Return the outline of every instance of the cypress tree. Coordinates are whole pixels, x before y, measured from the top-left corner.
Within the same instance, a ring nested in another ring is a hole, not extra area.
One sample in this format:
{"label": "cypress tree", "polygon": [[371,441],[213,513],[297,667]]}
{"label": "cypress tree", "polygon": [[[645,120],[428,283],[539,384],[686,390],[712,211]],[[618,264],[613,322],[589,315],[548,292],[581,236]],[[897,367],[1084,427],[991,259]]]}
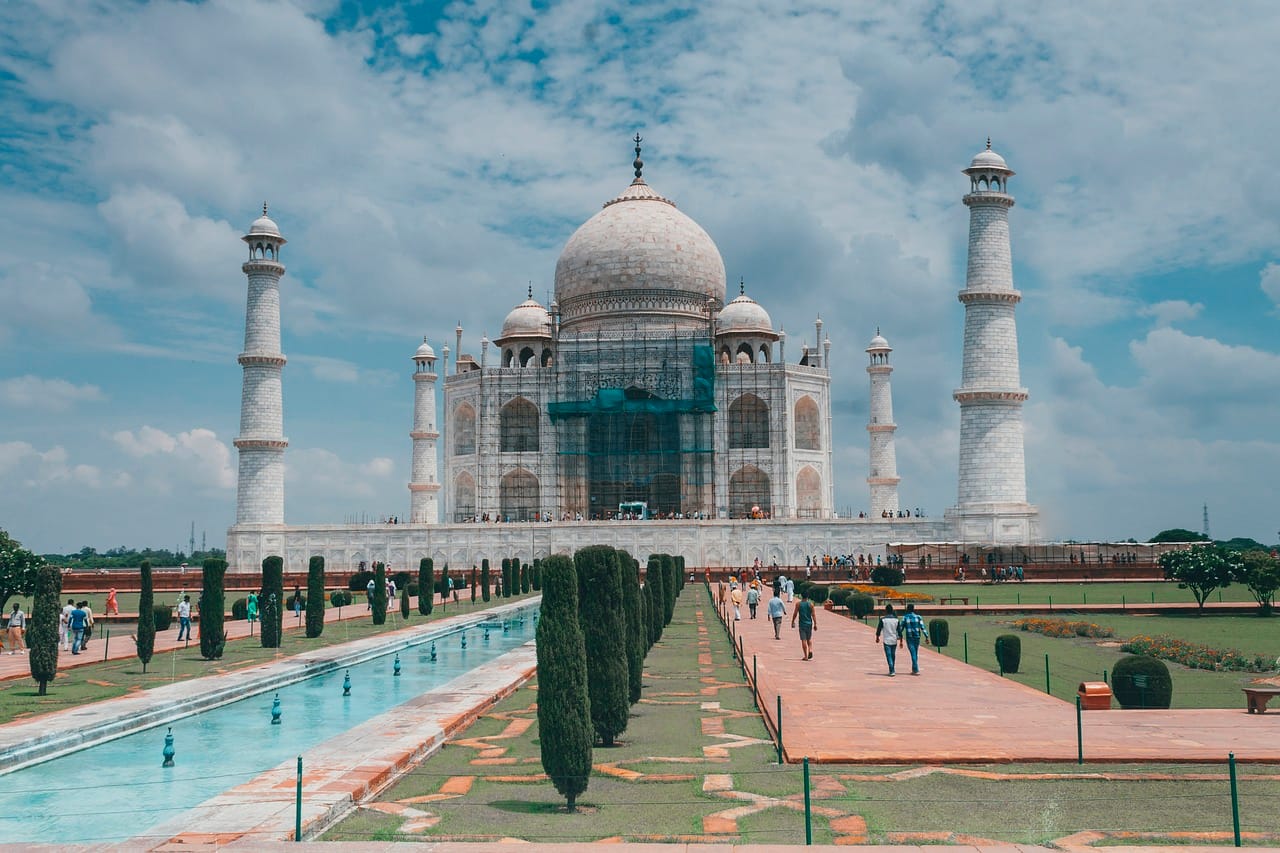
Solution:
{"label": "cypress tree", "polygon": [[486,603],[490,601],[491,595],[491,581],[490,564],[488,558],[482,559],[481,575],[480,577],[482,600]]}
{"label": "cypress tree", "polygon": [[621,576],[623,608],[626,622],[626,652],[628,668],[629,702],[634,705],[641,697],[643,664],[647,648],[643,635],[644,627],[642,620],[638,571],[638,564],[627,552],[619,550],[617,554]]}
{"label": "cypress tree", "polygon": [[410,618],[411,609],[409,600],[408,585],[400,590],[400,610],[402,618],[406,620]]}
{"label": "cypress tree", "polygon": [[439,589],[441,596],[442,610],[450,599],[449,590],[449,571],[447,562],[442,569],[439,584]]}
{"label": "cypress tree", "polygon": [[374,584],[372,611],[372,620],[374,625],[383,625],[386,621],[389,602],[387,595],[385,564],[377,561],[374,565]]}
{"label": "cypress tree", "polygon": [[305,632],[306,638],[317,638],[323,633],[325,616],[325,561],[323,556],[312,556],[309,561]]}
{"label": "cypress tree", "polygon": [[283,574],[283,558],[279,556],[270,556],[262,561],[263,586],[260,596],[260,610],[262,623],[260,636],[262,648],[280,648],[282,639],[282,625],[284,605]]}
{"label": "cypress tree", "polygon": [[478,582],[477,568],[473,565],[470,577],[469,590],[470,588],[470,599],[473,604],[475,603],[477,595],[477,580]]}
{"label": "cypress tree", "polygon": [[521,593],[526,595],[530,590],[530,567],[529,563],[521,561],[521,577],[520,579]]}
{"label": "cypress tree", "polygon": [[532,563],[531,572],[531,587],[536,592],[541,590],[541,559],[535,558]]}
{"label": "cypress tree", "polygon": [[678,595],[678,578],[676,571],[674,559],[668,554],[660,554],[659,558],[662,571],[667,604],[665,616],[665,621],[669,624],[673,618],[676,599]]}
{"label": "cypress tree", "polygon": [[675,555],[676,568],[678,579],[678,590],[682,591],[686,584],[686,565],[684,556]]}
{"label": "cypress tree", "polygon": [[553,556],[545,562],[545,585],[536,632],[538,695],[537,709],[538,733],[542,766],[558,792],[566,798],[568,811],[575,811],[577,797],[586,790],[592,765],[593,733],[590,716],[585,644],[578,617],[578,584],[574,563],[565,556]]}
{"label": "cypress tree", "polygon": [[[501,583],[502,587],[505,587],[510,574],[510,558],[503,558],[501,564]],[[504,593],[500,587],[498,594],[499,599],[500,598],[504,597]]]}
{"label": "cypress tree", "polygon": [[513,589],[513,583],[515,574],[511,559],[504,560],[503,571],[503,598],[510,598],[514,594]]}
{"label": "cypress tree", "polygon": [[226,561],[218,558],[207,558],[202,563],[202,590],[199,607],[199,626],[201,655],[204,660],[219,660],[223,655],[226,639],[224,628],[225,603],[224,580]]}
{"label": "cypress tree", "polygon": [[433,558],[424,558],[420,564],[419,585],[419,611],[425,615],[430,615],[433,610],[436,583]]}
{"label": "cypress tree", "polygon": [[38,695],[43,696],[47,694],[47,684],[56,677],[60,636],[60,601],[62,579],[61,570],[57,566],[41,565],[35,572],[31,621],[27,634],[30,672],[33,678],[38,684]]}
{"label": "cypress tree", "polygon": [[638,596],[640,607],[641,629],[641,637],[645,654],[646,654],[653,644],[652,639],[652,626],[649,607],[649,601],[650,597],[647,588],[641,587],[638,591]]}
{"label": "cypress tree", "polygon": [[150,562],[145,560],[140,565],[140,591],[137,631],[135,639],[138,659],[142,662],[144,674],[153,655],[155,636],[154,605],[154,590]]}
{"label": "cypress tree", "polygon": [[579,603],[579,620],[582,627],[587,657],[588,686],[593,728],[605,747],[610,747],[627,726],[629,703],[629,673],[626,643],[626,628],[622,600],[622,583],[618,559],[615,550],[608,546],[590,546],[575,552],[574,561],[583,595]]}
{"label": "cypress tree", "polygon": [[648,558],[645,575],[645,582],[650,591],[652,608],[651,615],[653,622],[653,642],[656,643],[660,639],[666,624],[666,596],[661,561],[658,555],[652,553]]}

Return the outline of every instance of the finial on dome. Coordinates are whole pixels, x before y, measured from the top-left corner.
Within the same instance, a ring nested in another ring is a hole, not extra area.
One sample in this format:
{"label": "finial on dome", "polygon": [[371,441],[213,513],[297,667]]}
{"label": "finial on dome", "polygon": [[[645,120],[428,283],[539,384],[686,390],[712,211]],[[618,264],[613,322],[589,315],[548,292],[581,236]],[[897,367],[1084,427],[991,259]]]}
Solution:
{"label": "finial on dome", "polygon": [[527,298],[531,300],[532,298],[532,291],[531,280],[528,285]]}
{"label": "finial on dome", "polygon": [[987,150],[991,150],[991,138],[989,135],[987,138],[986,144],[986,148]]}
{"label": "finial on dome", "polygon": [[740,295],[745,295],[745,288],[744,277],[740,277]]}
{"label": "finial on dome", "polygon": [[634,138],[636,158],[633,163],[634,172],[636,181],[642,178],[643,161],[640,159],[642,136],[637,132]]}
{"label": "finial on dome", "polygon": [[428,340],[426,335],[424,335],[423,338],[423,343],[427,343]]}
{"label": "finial on dome", "polygon": [[266,201],[264,199],[263,208],[263,216],[267,216],[268,212],[268,205]]}
{"label": "finial on dome", "polygon": [[879,326],[877,326],[876,331],[876,336],[880,336],[881,335],[881,331]]}

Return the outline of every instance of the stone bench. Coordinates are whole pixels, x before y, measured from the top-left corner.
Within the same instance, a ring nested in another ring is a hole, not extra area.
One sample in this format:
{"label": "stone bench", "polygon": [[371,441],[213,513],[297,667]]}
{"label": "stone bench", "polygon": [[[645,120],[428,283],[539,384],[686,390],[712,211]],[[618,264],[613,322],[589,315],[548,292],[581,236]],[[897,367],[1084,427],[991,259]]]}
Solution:
{"label": "stone bench", "polygon": [[956,597],[945,597],[937,599],[939,604],[949,605],[951,604],[960,603],[967,606],[969,603],[969,597]]}
{"label": "stone bench", "polygon": [[1280,694],[1280,686],[1254,686],[1242,688],[1247,700],[1248,713],[1265,713],[1267,705],[1270,699]]}

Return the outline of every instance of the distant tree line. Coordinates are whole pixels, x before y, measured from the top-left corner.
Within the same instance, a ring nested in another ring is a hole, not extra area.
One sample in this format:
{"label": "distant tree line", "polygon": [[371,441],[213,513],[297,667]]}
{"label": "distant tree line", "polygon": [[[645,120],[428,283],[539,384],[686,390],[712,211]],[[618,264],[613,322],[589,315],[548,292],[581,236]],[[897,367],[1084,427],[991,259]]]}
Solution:
{"label": "distant tree line", "polygon": [[191,565],[202,564],[205,559],[226,559],[225,549],[212,548],[207,550],[198,550],[189,555],[181,551],[148,548],[138,549],[119,546],[100,553],[94,547],[86,546],[74,554],[46,554],[40,555],[45,562],[58,566],[76,569],[117,568],[137,568],[145,560],[156,566],[175,566],[185,563]]}

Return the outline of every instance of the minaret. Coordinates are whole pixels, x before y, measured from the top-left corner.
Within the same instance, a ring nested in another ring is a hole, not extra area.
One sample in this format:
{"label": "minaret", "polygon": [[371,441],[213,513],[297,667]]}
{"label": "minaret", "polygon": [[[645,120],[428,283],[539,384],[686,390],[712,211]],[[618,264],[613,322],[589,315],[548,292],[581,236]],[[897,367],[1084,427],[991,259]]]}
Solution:
{"label": "minaret", "polygon": [[1022,406],[1029,394],[1021,385],[1014,309],[1022,296],[1013,286],[1008,216],[1015,199],[1007,193],[1007,179],[1015,175],[1003,158],[990,149],[990,139],[986,149],[975,156],[966,172],[972,187],[963,200],[970,210],[967,277],[958,300],[966,307],[961,387],[952,394],[961,407],[961,423],[957,512],[960,516],[984,518],[981,524],[964,523],[962,533],[968,538],[1031,540],[1035,536],[1036,510],[1026,502]]}
{"label": "minaret", "polygon": [[410,434],[413,441],[411,479],[409,486],[411,500],[409,522],[416,524],[437,523],[439,519],[438,494],[441,488],[437,475],[436,441],[439,435],[436,425],[435,384],[437,377],[435,370],[436,354],[424,337],[423,342],[414,355],[415,369],[413,377],[415,385],[415,399],[413,428]]}
{"label": "minaret", "polygon": [[888,354],[893,350],[877,328],[876,334],[866,349],[870,362],[866,369],[870,379],[870,420],[867,426],[869,437],[869,475],[867,479],[870,492],[870,516],[877,519],[886,511],[896,515],[899,508],[898,487],[900,480],[897,474],[894,435],[896,428],[893,417],[890,377],[893,369]]}
{"label": "minaret", "polygon": [[243,369],[242,402],[240,434],[233,442],[239,453],[236,525],[282,525],[284,521],[284,452],[289,442],[283,435],[282,390],[282,370],[286,360],[281,350],[279,281],[286,269],[279,260],[280,248],[286,243],[275,222],[267,216],[267,206],[264,202],[262,216],[254,221],[243,239],[249,246],[250,258],[241,266],[248,279],[244,351],[237,358]]}

